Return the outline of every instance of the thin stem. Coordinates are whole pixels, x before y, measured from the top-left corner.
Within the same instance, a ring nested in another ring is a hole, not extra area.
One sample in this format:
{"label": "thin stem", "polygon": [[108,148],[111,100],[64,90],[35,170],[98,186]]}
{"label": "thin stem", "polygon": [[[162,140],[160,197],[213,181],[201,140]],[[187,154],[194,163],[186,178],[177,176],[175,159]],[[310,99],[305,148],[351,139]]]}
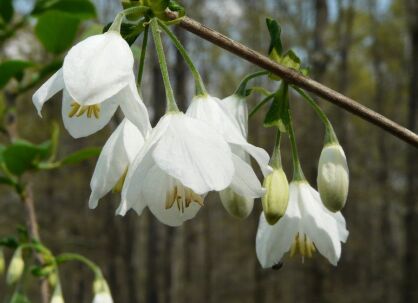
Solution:
{"label": "thin stem", "polygon": [[101,276],[102,274],[100,269],[95,263],[83,256],[73,253],[65,253],[56,257],[55,260],[58,265],[67,262],[72,261],[76,261],[80,262],[84,264],[88,267],[94,272],[96,276]]}
{"label": "thin stem", "polygon": [[272,94],[266,97],[251,110],[248,116],[250,118],[264,105],[269,101],[275,96],[275,93]]}
{"label": "thin stem", "polygon": [[293,123],[292,121],[290,109],[289,110],[289,121],[287,126],[287,130],[289,135],[289,137],[291,144],[292,157],[293,169],[293,181],[301,181],[305,180],[305,178],[301,167],[299,158],[298,153],[296,139],[293,127]]}
{"label": "thin stem", "polygon": [[241,97],[246,97],[246,87],[249,81],[260,76],[266,75],[269,73],[266,71],[259,71],[247,75],[243,78],[234,94],[235,94]]}
{"label": "thin stem", "polygon": [[207,93],[206,89],[199,72],[184,47],[175,35],[162,21],[158,20],[158,23],[160,26],[167,34],[179,52],[182,56],[189,68],[192,74],[195,81],[196,91],[196,95],[207,95]]}
{"label": "thin stem", "polygon": [[276,139],[275,144],[272,156],[270,162],[270,164],[273,168],[278,169],[282,167],[281,156],[280,146],[281,138],[281,131],[278,129],[277,128]]}
{"label": "thin stem", "polygon": [[153,36],[159,63],[161,71],[166,93],[167,99],[167,112],[179,112],[178,106],[175,101],[174,93],[170,82],[168,70],[166,61],[162,42],[158,22],[156,18],[154,18],[150,21],[151,31]]}
{"label": "thin stem", "polygon": [[140,58],[139,62],[138,73],[137,82],[139,89],[141,86],[142,80],[145,63],[146,52],[148,39],[149,29],[148,25],[147,27],[146,25],[144,32],[143,40],[142,42]]}
{"label": "thin stem", "polygon": [[330,121],[326,115],[313,98],[308,95],[304,90],[296,86],[292,86],[294,90],[296,90],[303,99],[312,107],[323,123],[325,127],[326,131],[325,140],[325,144],[338,143],[338,140],[334,130]]}

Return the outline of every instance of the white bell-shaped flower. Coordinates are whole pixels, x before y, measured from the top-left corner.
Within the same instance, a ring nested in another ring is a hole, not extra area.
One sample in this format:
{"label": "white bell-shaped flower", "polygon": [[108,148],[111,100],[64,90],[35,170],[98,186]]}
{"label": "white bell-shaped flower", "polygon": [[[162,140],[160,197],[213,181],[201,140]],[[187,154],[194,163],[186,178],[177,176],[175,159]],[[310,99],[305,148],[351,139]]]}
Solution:
{"label": "white bell-shaped flower", "polygon": [[[245,98],[239,96],[234,94],[218,102],[218,103],[236,124],[238,126],[242,136],[247,140],[248,134],[248,107]],[[237,218],[246,218],[252,211],[254,204],[254,197],[243,196],[237,193],[232,188],[227,188],[219,193],[221,201],[228,213]],[[248,153],[235,147],[231,147],[231,150],[250,166],[252,164]]]}
{"label": "white bell-shaped flower", "polygon": [[345,242],[348,236],[348,232],[346,228],[345,220],[340,212],[334,213],[325,208],[317,191],[310,186],[306,181],[292,181],[290,184],[290,194],[288,206],[284,216],[274,225],[269,225],[266,220],[263,213],[261,215],[256,238],[256,252],[259,261],[264,268],[271,267],[280,262],[284,254],[289,251],[291,256],[299,252],[303,257],[311,257],[313,253],[317,250],[328,259],[331,264],[336,266],[341,254],[341,242]]}
{"label": "white bell-shaped flower", "polygon": [[227,143],[221,135],[204,122],[187,116],[182,113],[169,112],[161,118],[157,125],[151,132],[143,147],[130,167],[122,191],[122,201],[117,213],[123,215],[132,207],[139,215],[147,205],[151,211],[162,223],[172,226],[177,226],[194,217],[202,205],[205,194],[210,191],[221,191],[230,185],[234,174],[233,156]]}
{"label": "white bell-shaped flower", "polygon": [[63,67],[59,70],[37,90],[33,96],[33,102],[40,116],[43,104],[63,89],[63,96],[62,113],[64,125],[71,135],[76,138],[87,136],[103,128],[109,121],[119,106],[129,120],[137,126],[145,136],[150,130],[150,124],[147,110],[138,93],[133,72],[134,60],[132,52],[129,46],[117,31],[110,31],[103,34],[91,36],[72,47],[64,59]]}
{"label": "white bell-shaped flower", "polygon": [[129,120],[124,119],[121,123],[108,139],[102,150],[98,160],[90,183],[91,191],[89,202],[89,208],[97,208],[98,200],[101,198],[118,185],[123,182],[127,172],[129,164],[132,163],[135,157],[144,144],[144,138],[137,128]]}
{"label": "white bell-shaped flower", "polygon": [[222,101],[217,98],[207,95],[195,97],[192,102],[187,111],[187,115],[196,118],[205,122],[221,134],[229,144],[233,153],[233,157],[235,169],[235,174],[232,182],[229,188],[237,194],[248,199],[246,203],[250,203],[250,199],[262,197],[266,193],[251,166],[249,156],[252,156],[258,163],[263,174],[266,175],[272,171],[269,165],[269,155],[265,150],[248,143],[246,138],[247,134],[247,119],[245,114],[247,110],[243,105],[244,101],[235,99],[230,105],[225,105],[229,101],[224,100]]}
{"label": "white bell-shaped flower", "polygon": [[337,143],[333,143],[331,144],[327,144],[322,150],[319,161],[317,181],[318,189],[322,200],[325,206],[331,211],[335,212],[341,210],[344,206],[347,200],[349,184],[349,174],[347,162],[345,154],[341,146]]}

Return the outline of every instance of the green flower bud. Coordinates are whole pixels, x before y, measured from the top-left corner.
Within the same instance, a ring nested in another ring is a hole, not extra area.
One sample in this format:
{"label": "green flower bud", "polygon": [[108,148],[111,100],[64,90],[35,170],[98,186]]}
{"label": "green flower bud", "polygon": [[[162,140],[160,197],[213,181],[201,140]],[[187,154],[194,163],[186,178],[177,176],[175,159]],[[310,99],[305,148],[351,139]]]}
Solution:
{"label": "green flower bud", "polygon": [[21,277],[23,273],[24,269],[24,261],[22,257],[22,252],[20,248],[18,248],[15,252],[13,256],[7,272],[6,281],[8,285],[11,285],[17,282]]}
{"label": "green flower bud", "polygon": [[325,145],[320,155],[317,180],[318,188],[322,201],[326,208],[333,212],[336,212],[342,209],[345,205],[348,193],[349,181],[349,175],[346,157],[342,147],[336,143]]}
{"label": "green flower bud", "polygon": [[287,178],[285,173],[281,167],[277,168],[274,168],[273,172],[266,177],[264,181],[263,185],[266,189],[266,193],[262,199],[262,204],[265,217],[267,221],[270,225],[273,225],[284,215],[287,208],[289,197],[289,186]]}
{"label": "green flower bud", "polygon": [[254,199],[248,197],[244,197],[236,193],[228,187],[227,189],[220,191],[220,198],[222,203],[224,207],[230,215],[239,219],[243,219],[247,217],[251,212],[253,208],[254,203]]}
{"label": "green flower bud", "polygon": [[0,247],[0,277],[5,271],[5,267],[6,267],[4,255],[3,251]]}

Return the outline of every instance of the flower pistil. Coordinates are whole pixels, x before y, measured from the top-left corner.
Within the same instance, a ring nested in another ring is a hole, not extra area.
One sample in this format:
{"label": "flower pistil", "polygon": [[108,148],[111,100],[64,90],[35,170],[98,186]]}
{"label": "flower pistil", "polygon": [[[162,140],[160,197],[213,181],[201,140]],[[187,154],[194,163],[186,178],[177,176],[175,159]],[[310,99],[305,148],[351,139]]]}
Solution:
{"label": "flower pistil", "polygon": [[176,184],[171,190],[167,191],[165,205],[165,209],[169,209],[173,207],[174,203],[176,203],[178,210],[182,213],[184,213],[185,208],[189,207],[193,201],[203,207],[203,198],[192,190],[180,184]]}
{"label": "flower pistil", "polygon": [[314,243],[308,238],[306,234],[300,235],[300,233],[298,233],[295,238],[291,246],[290,253],[291,258],[299,252],[302,257],[302,261],[303,260],[305,256],[311,258],[313,253],[317,251],[316,250]]}

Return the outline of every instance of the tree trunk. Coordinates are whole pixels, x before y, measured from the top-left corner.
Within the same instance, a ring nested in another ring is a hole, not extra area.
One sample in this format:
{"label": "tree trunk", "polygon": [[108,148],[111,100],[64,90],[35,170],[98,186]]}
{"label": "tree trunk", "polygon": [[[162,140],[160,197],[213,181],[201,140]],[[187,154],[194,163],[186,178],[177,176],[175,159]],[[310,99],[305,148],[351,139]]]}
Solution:
{"label": "tree trunk", "polygon": [[[417,249],[418,237],[418,214],[417,205],[418,185],[417,170],[418,172],[417,157],[417,149],[408,146],[406,160],[406,167],[407,187],[405,201],[406,205],[405,226],[406,235],[405,236],[405,249],[404,272],[404,302],[418,302],[418,289],[416,286],[416,275],[418,271],[418,253]],[[410,76],[410,88],[408,110],[408,120],[407,125],[412,131],[417,132],[418,100],[418,22],[417,18],[418,14],[418,2],[415,0],[407,0],[406,3],[409,20],[409,36],[411,49],[409,66],[411,67]]]}

